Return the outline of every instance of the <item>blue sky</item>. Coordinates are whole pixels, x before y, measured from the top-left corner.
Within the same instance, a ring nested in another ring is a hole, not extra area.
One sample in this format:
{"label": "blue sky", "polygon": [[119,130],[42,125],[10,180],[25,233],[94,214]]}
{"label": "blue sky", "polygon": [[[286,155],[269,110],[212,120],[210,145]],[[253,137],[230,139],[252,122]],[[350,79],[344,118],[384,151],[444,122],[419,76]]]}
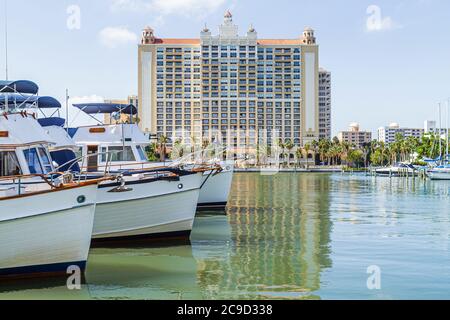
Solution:
{"label": "blue sky", "polygon": [[[359,122],[361,127],[375,131],[378,127],[397,121],[403,126],[423,127],[423,120],[437,118],[437,103],[450,97],[450,0],[318,0],[314,1],[216,0],[79,0],[62,1],[50,0],[31,1],[27,0],[8,0],[10,79],[32,79],[40,85],[41,94],[52,95],[63,100],[65,88],[69,88],[71,96],[84,101],[105,98],[122,98],[137,92],[137,43],[144,25],[152,25],[158,37],[198,37],[205,23],[215,32],[221,21],[225,10],[230,8],[242,34],[253,23],[260,38],[294,38],[299,36],[305,26],[314,27],[320,47],[320,64],[332,72],[333,82],[333,133],[346,128],[350,122]],[[1,30],[0,61],[0,78],[4,78],[4,0],[0,0],[2,4],[0,11]],[[80,12],[78,21],[76,12],[78,7]]]}

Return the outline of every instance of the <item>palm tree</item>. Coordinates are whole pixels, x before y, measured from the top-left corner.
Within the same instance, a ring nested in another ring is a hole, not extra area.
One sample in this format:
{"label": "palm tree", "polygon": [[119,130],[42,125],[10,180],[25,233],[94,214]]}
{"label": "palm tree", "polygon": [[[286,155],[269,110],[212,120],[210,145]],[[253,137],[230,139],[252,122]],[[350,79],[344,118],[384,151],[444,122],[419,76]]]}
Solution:
{"label": "palm tree", "polygon": [[318,149],[320,160],[321,162],[325,163],[325,160],[327,160],[327,164],[329,164],[328,156],[329,150],[331,144],[329,140],[323,139],[319,141],[318,145]]}
{"label": "palm tree", "polygon": [[301,165],[300,164],[300,161],[302,157],[303,151],[301,147],[297,147],[296,152],[297,164]]}
{"label": "palm tree", "polygon": [[284,144],[282,139],[280,137],[278,140],[278,147],[281,148],[281,155],[283,160],[283,164],[284,164],[285,156],[285,144]]}
{"label": "palm tree", "polygon": [[147,156],[149,161],[154,161],[155,163],[158,159],[157,152],[158,146],[156,142],[154,142],[150,144],[146,149]]}
{"label": "palm tree", "polygon": [[311,148],[311,150],[313,154],[313,156],[314,166],[316,163],[316,156],[319,146],[319,142],[317,140],[313,140],[311,143],[312,150]]}
{"label": "palm tree", "polygon": [[204,161],[205,153],[206,149],[209,147],[210,143],[210,142],[207,138],[203,139],[202,144],[202,161]]}
{"label": "palm tree", "polygon": [[266,158],[266,162],[267,162],[268,159],[269,161],[270,162],[265,164],[267,164],[271,165],[270,160],[271,155],[272,157],[272,150],[271,146],[267,145],[265,146]]}
{"label": "palm tree", "polygon": [[308,169],[309,165],[309,156],[311,148],[311,147],[310,143],[306,143],[303,148],[305,152],[306,156],[306,169]]}
{"label": "palm tree", "polygon": [[285,142],[285,147],[288,151],[288,168],[290,165],[290,160],[291,152],[294,147],[294,146],[293,142],[289,139]]}
{"label": "palm tree", "polygon": [[160,157],[161,162],[165,162],[167,149],[166,147],[170,140],[167,136],[161,135],[159,139],[159,143]]}
{"label": "palm tree", "polygon": [[342,163],[345,159],[346,165],[347,163],[348,157],[352,147],[351,144],[345,141],[344,140],[341,144],[340,142],[341,153],[340,155]]}
{"label": "palm tree", "polygon": [[368,163],[369,157],[371,150],[371,143],[364,143],[362,147],[362,149],[364,160],[364,167],[366,168],[368,167]]}
{"label": "palm tree", "polygon": [[174,146],[171,155],[172,159],[182,158],[184,154],[184,147],[181,140],[179,139],[178,139],[174,142]]}

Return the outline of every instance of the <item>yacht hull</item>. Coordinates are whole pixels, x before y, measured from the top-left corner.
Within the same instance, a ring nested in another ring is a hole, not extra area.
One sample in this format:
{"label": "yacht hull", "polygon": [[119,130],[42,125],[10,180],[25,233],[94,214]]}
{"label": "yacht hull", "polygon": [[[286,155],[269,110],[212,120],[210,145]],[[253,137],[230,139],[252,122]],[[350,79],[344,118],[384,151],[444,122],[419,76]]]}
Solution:
{"label": "yacht hull", "polygon": [[429,178],[432,180],[450,180],[450,171],[429,171],[428,174]]}
{"label": "yacht hull", "polygon": [[198,204],[198,208],[203,210],[216,209],[223,209],[227,205],[232,183],[234,167],[230,163],[230,165],[223,165],[224,170],[221,172],[216,174],[209,172],[204,173],[203,178],[203,182],[204,184],[200,192]]}
{"label": "yacht hull", "polygon": [[77,188],[4,200],[0,201],[0,277],[26,278],[40,276],[49,276],[67,274],[68,266],[77,266],[80,271],[84,271],[88,255],[92,233],[97,191],[97,185],[92,185]]}
{"label": "yacht hull", "polygon": [[387,168],[388,169],[379,169],[375,170],[376,174],[380,176],[388,176],[394,177],[410,175],[409,176],[417,175],[417,172],[411,169],[404,170],[400,170],[396,168],[391,169]]}
{"label": "yacht hull", "polygon": [[155,181],[151,182],[139,181],[127,181],[126,186],[129,191],[119,192],[111,192],[113,188],[107,185],[100,186],[94,224],[93,239],[99,241],[111,240],[112,241],[141,238],[166,238],[177,237],[181,235],[189,236],[193,225],[202,179],[201,173],[197,173],[180,177],[179,181]]}

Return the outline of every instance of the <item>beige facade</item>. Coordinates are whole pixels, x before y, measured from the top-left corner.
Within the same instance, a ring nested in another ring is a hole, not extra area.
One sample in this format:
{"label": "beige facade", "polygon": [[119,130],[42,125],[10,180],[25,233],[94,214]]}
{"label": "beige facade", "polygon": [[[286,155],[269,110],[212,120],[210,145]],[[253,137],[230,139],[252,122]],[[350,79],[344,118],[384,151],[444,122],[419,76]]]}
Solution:
{"label": "beige facade", "polygon": [[[126,100],[118,99],[105,99],[104,101],[105,103],[129,105],[133,105],[138,108],[138,97],[134,95],[130,95]],[[112,123],[112,124],[120,122],[130,122],[130,115],[125,114],[121,114],[120,119],[121,120],[111,119],[111,114],[105,114],[104,117],[104,123]],[[134,122],[137,119],[133,119]],[[137,117],[132,117],[135,118]]]}
{"label": "beige facade", "polygon": [[239,148],[244,148],[257,143],[258,137],[265,139],[269,145],[275,136],[285,141],[290,140],[298,146],[319,138],[319,51],[313,29],[307,28],[298,39],[258,39],[256,30],[251,26],[244,36],[238,34],[238,27],[233,22],[231,13],[227,12],[216,36],[207,28],[202,30],[198,39],[161,39],[156,37],[154,31],[148,27],[144,29],[138,56],[139,109],[140,127],[145,131],[154,134],[185,139],[192,137],[213,139],[218,138],[224,143]]}
{"label": "beige facade", "polygon": [[360,131],[360,126],[356,123],[352,123],[348,131],[343,131],[339,132],[338,137],[339,141],[342,142],[346,142],[357,147],[362,148],[366,143],[370,143],[372,140],[372,132],[366,131]]}

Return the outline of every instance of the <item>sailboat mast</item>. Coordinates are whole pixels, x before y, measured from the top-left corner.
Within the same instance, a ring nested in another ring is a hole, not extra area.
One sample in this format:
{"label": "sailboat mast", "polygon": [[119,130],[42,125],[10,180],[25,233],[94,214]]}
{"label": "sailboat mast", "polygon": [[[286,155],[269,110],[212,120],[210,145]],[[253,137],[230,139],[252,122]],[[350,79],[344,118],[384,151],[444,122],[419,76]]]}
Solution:
{"label": "sailboat mast", "polygon": [[439,136],[438,134],[439,140],[439,159],[441,164],[442,162],[442,130],[442,126],[441,109],[441,103],[438,104],[439,108],[439,132],[438,130]]}
{"label": "sailboat mast", "polygon": [[449,149],[449,115],[450,101],[450,97],[447,101],[447,110],[446,127],[446,131],[445,129],[446,137],[446,161],[448,161]]}
{"label": "sailboat mast", "polygon": [[66,111],[66,130],[68,133],[69,123],[69,105],[68,107],[69,103],[69,91],[67,88],[66,91],[65,103]]}
{"label": "sailboat mast", "polygon": [[5,15],[5,79],[6,81],[10,80],[8,78],[8,25],[7,0],[5,0],[4,6],[5,4],[5,11],[4,9]]}

